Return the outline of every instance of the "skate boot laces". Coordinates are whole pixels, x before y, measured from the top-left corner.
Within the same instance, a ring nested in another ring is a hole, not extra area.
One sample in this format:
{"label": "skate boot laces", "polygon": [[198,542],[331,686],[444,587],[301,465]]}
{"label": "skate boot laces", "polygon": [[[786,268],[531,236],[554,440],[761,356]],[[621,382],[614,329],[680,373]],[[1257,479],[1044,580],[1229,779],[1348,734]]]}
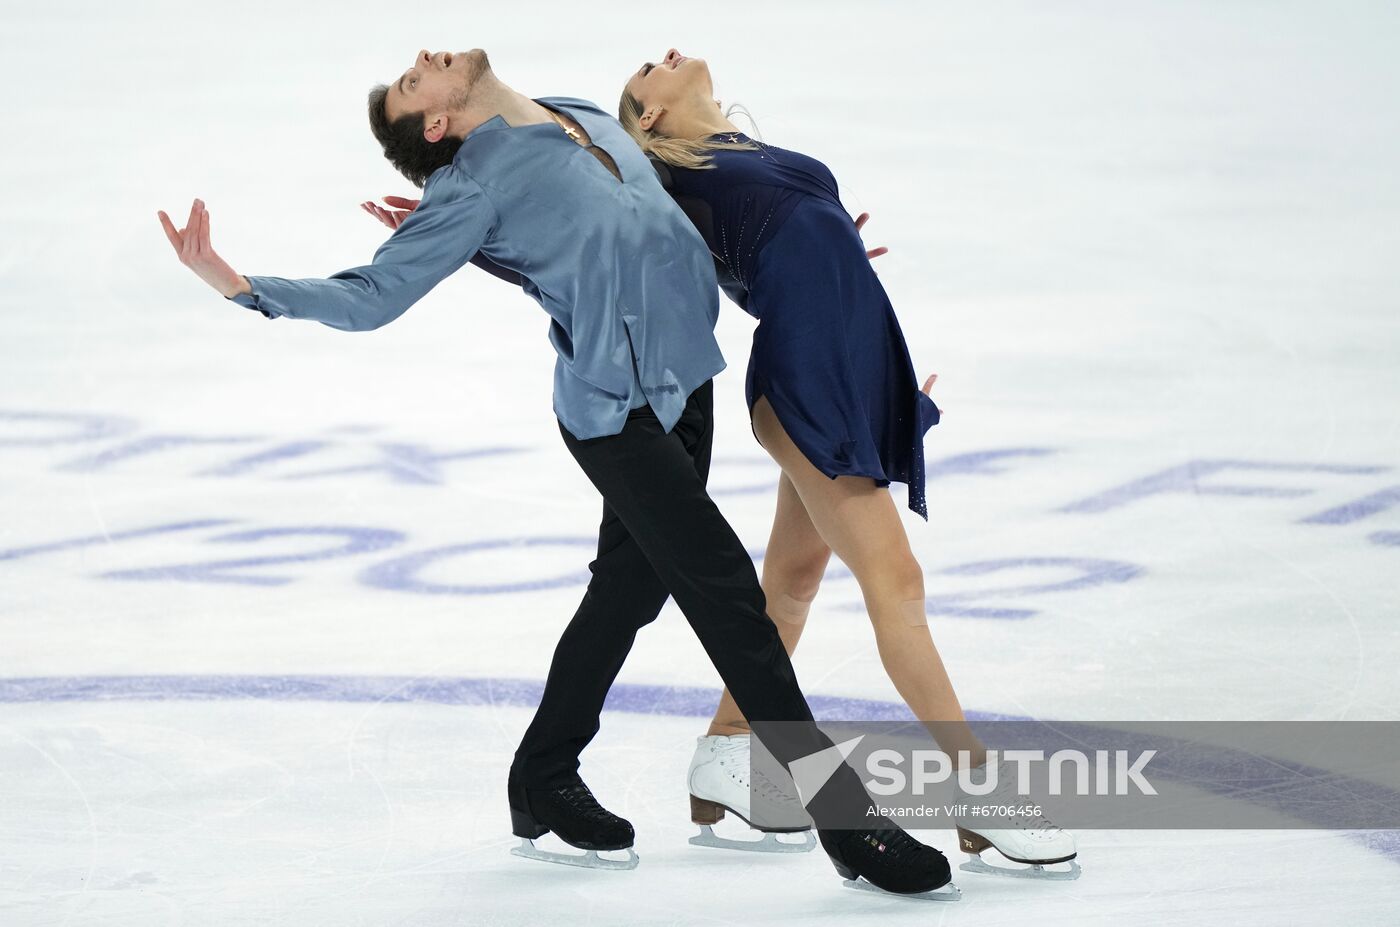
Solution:
{"label": "skate boot laces", "polygon": [[878,830],[857,832],[856,839],[866,850],[893,865],[897,865],[907,858],[925,849],[925,847],[902,830],[896,829],[882,829]]}
{"label": "skate boot laces", "polygon": [[744,789],[751,789],[769,803],[800,806],[801,802],[794,789],[786,788],[768,776],[761,770],[751,769],[751,747],[749,738],[735,736],[717,742],[714,749],[718,758],[718,763],[731,780]]}
{"label": "skate boot laces", "polygon": [[617,816],[603,808],[585,784],[580,783],[559,789],[556,794],[582,817],[587,820],[599,822],[611,822],[621,820]]}
{"label": "skate boot laces", "polygon": [[[1054,823],[1042,812],[1033,817],[1023,817],[1010,821],[1006,825],[1025,832],[1034,839],[1049,840],[1064,829]],[[999,762],[997,771],[999,784],[989,797],[993,798],[997,803],[1014,804],[1030,800],[1019,795],[1015,787],[1014,774],[1003,764]]]}
{"label": "skate boot laces", "polygon": [[744,788],[749,788],[749,771],[750,749],[746,738],[730,737],[716,743],[715,750],[719,765],[731,779]]}

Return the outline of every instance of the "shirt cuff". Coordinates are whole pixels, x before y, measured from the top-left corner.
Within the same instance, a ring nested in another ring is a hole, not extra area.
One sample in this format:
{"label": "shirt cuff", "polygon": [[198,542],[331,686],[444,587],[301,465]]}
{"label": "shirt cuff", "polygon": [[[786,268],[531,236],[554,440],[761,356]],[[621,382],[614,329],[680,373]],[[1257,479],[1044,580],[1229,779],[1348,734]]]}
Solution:
{"label": "shirt cuff", "polygon": [[268,318],[276,318],[275,314],[263,308],[259,305],[255,294],[249,294],[241,293],[231,297],[225,297],[235,303],[246,308],[256,310]]}

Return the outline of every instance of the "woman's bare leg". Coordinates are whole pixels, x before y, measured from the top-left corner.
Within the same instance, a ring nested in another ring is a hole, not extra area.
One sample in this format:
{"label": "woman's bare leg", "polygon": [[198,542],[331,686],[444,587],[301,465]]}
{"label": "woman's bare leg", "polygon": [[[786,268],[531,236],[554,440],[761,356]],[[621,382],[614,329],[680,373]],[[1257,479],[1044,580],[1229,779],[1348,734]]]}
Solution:
{"label": "woman's bare leg", "polygon": [[[814,526],[796,490],[787,475],[780,478],[774,522],[762,568],[761,584],[767,601],[767,612],[775,622],[788,654],[792,653],[802,632],[812,601],[815,597],[831,553]],[[749,733],[749,725],[726,689],[707,733],[711,735],[728,735]]]}
{"label": "woman's bare leg", "polygon": [[[785,480],[795,491],[818,537],[853,571],[861,587],[883,665],[903,699],[934,736],[942,750],[957,760],[959,750],[968,750],[972,767],[985,762],[985,748],[967,725],[960,704],[927,626],[923,572],[912,552],[897,507],[889,491],[865,477],[827,477],[811,464],[786,434],[766,398],[760,396],[753,409],[754,432],[783,470]],[[765,560],[765,579],[768,574],[768,562],[785,563],[782,547],[793,542],[787,534],[779,536],[776,531]],[[798,635],[794,633],[787,649],[791,651]],[[781,627],[785,622],[773,615]]]}

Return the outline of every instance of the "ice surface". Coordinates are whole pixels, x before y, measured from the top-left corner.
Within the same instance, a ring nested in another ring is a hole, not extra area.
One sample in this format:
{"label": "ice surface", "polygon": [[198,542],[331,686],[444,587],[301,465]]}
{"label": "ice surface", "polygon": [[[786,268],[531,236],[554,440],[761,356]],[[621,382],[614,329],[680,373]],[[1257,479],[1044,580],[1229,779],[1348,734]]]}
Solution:
{"label": "ice surface", "polygon": [[[386,235],[356,204],[411,189],[380,157],[364,121],[366,90],[404,71],[417,50],[488,48],[498,74],[527,94],[584,96],[612,111],[625,75],[671,46],[709,60],[720,99],[745,103],[765,140],[822,158],[865,227],[920,372],[936,371],[945,419],[928,436],[930,522],[906,521],[928,579],[933,630],[966,706],[978,712],[1070,719],[1399,719],[1400,306],[1398,10],[1390,4],[1233,3],[609,3],[43,4],[4,12],[0,262],[0,925],[485,924],[946,923],[1393,924],[1400,909],[1400,842],[1395,835],[1283,832],[1080,833],[1082,880],[1040,886],[960,874],[964,901],[934,910],[843,890],[823,855],[761,858],[691,847],[683,774],[716,676],[674,607],[641,635],[583,771],[603,802],[637,824],[642,865],[632,873],[586,873],[511,858],[503,777],[556,639],[580,595],[600,503],[557,438],[545,315],[524,296],[468,267],[382,331],[353,335],[290,319],[270,321],[224,301],[176,262],[154,216],[206,200],[218,251],[241,273],[315,277],[366,262]],[[752,321],[726,303],[718,332],[731,368],[717,380],[716,499],[758,557],[767,538],[776,472],[750,434],[741,393]],[[834,563],[794,662],[812,696],[894,706],[852,577]],[[951,831],[925,834],[958,861]]]}

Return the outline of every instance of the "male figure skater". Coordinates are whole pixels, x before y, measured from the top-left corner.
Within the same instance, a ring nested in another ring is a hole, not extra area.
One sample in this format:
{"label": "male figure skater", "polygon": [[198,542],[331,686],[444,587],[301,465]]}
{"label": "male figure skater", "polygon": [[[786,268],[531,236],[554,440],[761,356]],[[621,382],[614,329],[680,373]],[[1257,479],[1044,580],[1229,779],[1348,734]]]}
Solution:
{"label": "male figure skater", "polygon": [[[577,773],[578,755],[597,731],[602,703],[640,627],[654,619],[669,595],[674,597],[740,707],[763,739],[762,722],[795,722],[800,736],[774,737],[775,756],[784,763],[831,745],[813,722],[746,551],[705,490],[712,434],[712,377],[725,367],[712,331],[718,314],[717,283],[706,244],[660,184],[650,163],[615,120],[590,102],[564,97],[529,99],[497,79],[483,50],[420,54],[395,82],[370,92],[370,125],[394,167],[424,192],[420,203],[366,264],[314,280],[239,275],[211,249],[208,211],[195,199],[186,228],[178,232],[163,211],[160,220],[181,261],[226,297],[265,316],[313,319],[342,330],[363,331],[386,325],[478,253],[513,274],[554,319],[549,335],[557,353],[553,404],[565,444],[605,500],[598,549],[585,597],[557,647],[539,709],[516,755],[507,787],[514,833],[528,841],[549,831],[590,854],[560,861],[606,866],[597,851],[632,847],[632,825],[601,807]],[[805,796],[825,849],[842,875],[899,893],[924,893],[950,882],[947,860],[882,817],[863,830],[831,828],[831,808],[867,807],[870,802],[853,770],[843,765],[817,796]]]}

